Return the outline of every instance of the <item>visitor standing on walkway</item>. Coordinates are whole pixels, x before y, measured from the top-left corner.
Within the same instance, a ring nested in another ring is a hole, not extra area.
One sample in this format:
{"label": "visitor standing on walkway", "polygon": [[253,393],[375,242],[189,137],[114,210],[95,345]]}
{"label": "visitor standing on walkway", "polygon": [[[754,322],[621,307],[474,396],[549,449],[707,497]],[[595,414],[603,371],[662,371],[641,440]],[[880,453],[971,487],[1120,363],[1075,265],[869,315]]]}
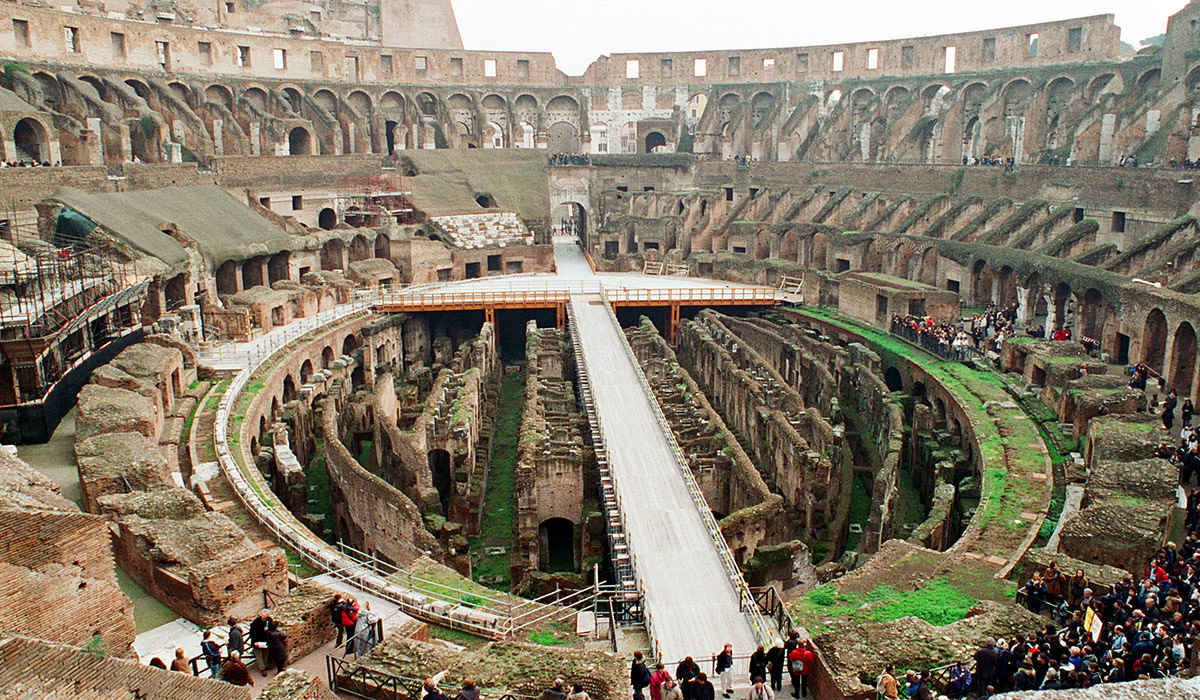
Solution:
{"label": "visitor standing on walkway", "polygon": [[235,651],[229,651],[229,659],[223,664],[221,674],[221,680],[236,686],[253,686],[254,682],[246,665],[241,661],[239,652]]}
{"label": "visitor standing on walkway", "polygon": [[269,665],[268,638],[268,627],[271,619],[269,610],[263,609],[249,625],[249,637],[258,668],[264,677],[267,675],[267,669]]}
{"label": "visitor standing on walkway", "polygon": [[245,653],[245,631],[240,624],[238,618],[230,616],[227,621],[229,629],[227,636],[227,654],[231,654],[235,652],[240,656]]}
{"label": "visitor standing on walkway", "polygon": [[681,689],[673,678],[667,678],[664,683],[661,689],[663,700],[685,700]]}
{"label": "visitor standing on walkway", "polygon": [[774,700],[774,694],[770,688],[766,685],[762,677],[754,677],[754,682],[747,696],[747,700]]}
{"label": "visitor standing on walkway", "polygon": [[277,673],[281,673],[286,668],[287,657],[286,634],[273,619],[269,623],[267,632],[268,640],[268,652],[270,661],[275,667]]}
{"label": "visitor standing on walkway", "polygon": [[651,698],[653,700],[662,700],[661,695],[661,691],[662,685],[670,675],[666,670],[662,662],[655,663],[655,670],[651,677],[649,685]]}
{"label": "visitor standing on walkway", "polygon": [[208,666],[211,677],[215,679],[219,676],[221,659],[220,646],[212,637],[212,630],[205,630],[201,644],[201,652]]}
{"label": "visitor standing on walkway", "polygon": [[782,691],[782,678],[787,654],[782,645],[781,640],[776,640],[771,648],[766,655],[766,659],[770,676],[770,684],[773,691],[778,693]]}
{"label": "visitor standing on walkway", "polygon": [[722,651],[716,656],[715,667],[715,672],[721,680],[722,694],[724,698],[730,698],[732,694],[733,683],[732,672],[733,661],[732,644],[726,643]]}
{"label": "visitor standing on walkway", "polygon": [[345,628],[342,622],[343,596],[339,593],[334,595],[329,607],[331,621],[336,631],[335,649],[342,646],[344,638]]}
{"label": "visitor standing on walkway", "polygon": [[749,663],[749,676],[752,678],[757,677],[761,677],[765,679],[768,677],[768,664],[764,646],[760,644],[750,658]]}
{"label": "visitor standing on walkway", "polygon": [[700,671],[699,667],[691,656],[687,656],[677,667],[675,677],[681,688],[685,700],[694,700],[695,685]]}
{"label": "visitor standing on walkway", "polygon": [[640,651],[634,653],[634,657],[630,669],[630,680],[633,691],[634,700],[644,700],[644,689],[650,685],[651,679],[651,673],[645,664],[643,655]]}
{"label": "visitor standing on walkway", "polygon": [[701,672],[698,676],[695,685],[695,700],[715,700],[715,688],[705,673]]}
{"label": "visitor standing on walkway", "polygon": [[808,696],[807,681],[815,656],[807,639],[790,652],[788,656],[788,662],[793,688],[792,696],[796,698]]}
{"label": "visitor standing on walkway", "polygon": [[1163,424],[1166,430],[1170,431],[1173,427],[1175,410],[1177,405],[1177,394],[1174,388],[1168,394],[1166,399],[1163,404],[1162,419]]}

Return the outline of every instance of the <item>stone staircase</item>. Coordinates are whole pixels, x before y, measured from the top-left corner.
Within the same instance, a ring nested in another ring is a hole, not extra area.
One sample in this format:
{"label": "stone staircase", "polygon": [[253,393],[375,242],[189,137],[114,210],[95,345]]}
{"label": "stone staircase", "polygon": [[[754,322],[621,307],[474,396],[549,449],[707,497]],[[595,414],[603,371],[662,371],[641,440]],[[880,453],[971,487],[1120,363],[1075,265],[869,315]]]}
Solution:
{"label": "stone staircase", "polygon": [[515,212],[498,211],[483,213],[461,214],[434,217],[430,219],[444,230],[454,245],[463,248],[503,247],[507,245],[530,244],[534,242],[533,235],[521,221]]}

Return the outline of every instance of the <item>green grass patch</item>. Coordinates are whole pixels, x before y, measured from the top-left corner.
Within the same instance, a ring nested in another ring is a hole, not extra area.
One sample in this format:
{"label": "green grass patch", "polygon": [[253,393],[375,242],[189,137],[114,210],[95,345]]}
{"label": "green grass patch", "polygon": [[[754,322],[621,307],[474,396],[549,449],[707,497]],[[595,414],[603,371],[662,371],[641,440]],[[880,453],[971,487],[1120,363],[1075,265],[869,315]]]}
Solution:
{"label": "green grass patch", "polygon": [[[864,477],[860,474],[853,478],[851,487],[849,515],[848,522],[862,524],[865,528],[870,516],[870,494],[867,488]],[[862,533],[848,532],[844,549],[848,551],[856,550],[861,539]]]}
{"label": "green grass patch", "polygon": [[565,646],[570,644],[570,639],[564,633],[549,631],[536,631],[530,633],[528,637],[530,642],[544,646]]}
{"label": "green grass patch", "polygon": [[[492,441],[488,479],[483,501],[480,535],[469,538],[473,578],[477,581],[483,580],[494,581],[497,588],[508,591],[511,584],[511,556],[515,546],[514,531],[516,514],[515,491],[515,477],[521,421],[524,408],[524,373],[504,374],[501,384],[498,409]],[[493,548],[504,548],[504,554],[488,555],[487,550]]]}
{"label": "green grass patch", "polygon": [[364,440],[359,451],[357,458],[360,465],[365,468],[369,466],[372,452],[373,442],[372,440]]}
{"label": "green grass patch", "polygon": [[442,640],[468,648],[477,648],[483,646],[487,641],[462,631],[433,624],[427,624],[428,631],[431,638]]}
{"label": "green grass patch", "polygon": [[[925,585],[911,591],[900,591],[887,584],[881,584],[865,594],[838,590],[835,584],[826,584],[808,592],[790,606],[793,616],[814,634],[833,629],[837,621],[884,622],[906,617],[917,617],[937,626],[950,624],[965,618],[978,599],[968,591],[980,584],[974,580],[950,580],[944,577],[928,581]],[[1008,591],[986,589],[989,597],[1000,596],[1012,598]],[[1002,582],[1011,587],[1011,582]]]}
{"label": "green grass patch", "polygon": [[333,543],[333,528],[329,481],[328,477],[323,437],[315,437],[316,445],[308,467],[305,471],[305,478],[307,493],[308,512],[312,514],[321,514],[324,518],[322,531],[317,534],[327,541]]}

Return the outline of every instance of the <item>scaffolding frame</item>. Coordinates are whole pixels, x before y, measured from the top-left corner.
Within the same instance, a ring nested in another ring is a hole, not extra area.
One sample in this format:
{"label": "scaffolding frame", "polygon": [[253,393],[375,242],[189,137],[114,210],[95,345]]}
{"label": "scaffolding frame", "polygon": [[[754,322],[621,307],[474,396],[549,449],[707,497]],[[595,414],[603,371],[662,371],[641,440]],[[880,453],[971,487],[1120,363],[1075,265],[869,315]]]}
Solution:
{"label": "scaffolding frame", "polygon": [[334,200],[339,221],[347,221],[347,217],[360,217],[364,220],[350,225],[378,225],[382,222],[367,224],[366,219],[372,216],[386,217],[399,224],[418,223],[416,210],[411,201],[411,192],[403,175],[349,176],[340,178],[336,181]]}

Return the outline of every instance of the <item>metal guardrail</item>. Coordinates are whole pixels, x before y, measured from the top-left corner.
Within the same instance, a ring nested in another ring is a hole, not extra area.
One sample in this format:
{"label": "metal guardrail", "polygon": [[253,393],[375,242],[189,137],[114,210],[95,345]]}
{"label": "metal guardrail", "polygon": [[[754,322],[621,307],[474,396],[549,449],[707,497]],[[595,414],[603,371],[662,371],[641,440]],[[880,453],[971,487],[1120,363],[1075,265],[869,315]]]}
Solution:
{"label": "metal guardrail", "polygon": [[[641,579],[636,575],[636,563],[630,537],[625,525],[620,493],[616,487],[617,481],[608,459],[608,446],[595,404],[589,371],[585,361],[577,331],[579,326],[572,305],[568,304],[567,309],[580,392],[579,399],[589,423],[597,466],[599,495],[605,521],[605,526],[616,582],[616,593],[619,598],[622,617],[633,620],[641,615],[644,592],[640,584]],[[642,616],[647,625],[650,621]],[[656,641],[651,635],[652,645]]]}
{"label": "metal guardrail", "polygon": [[[546,617],[544,606],[537,606],[541,613],[523,619],[478,612],[472,607],[452,604],[444,600],[431,600],[425,593],[407,588],[381,574],[377,561],[362,560],[345,551],[339,551],[312,533],[282,504],[253,465],[243,468],[233,456],[229,443],[229,430],[234,408],[248,384],[270,357],[311,332],[368,310],[376,298],[373,291],[357,294],[354,301],[285,327],[263,342],[253,343],[249,349],[233,354],[246,362],[222,396],[217,408],[214,426],[214,443],[220,468],[251,515],[272,533],[276,541],[288,547],[303,560],[343,581],[391,602],[410,616],[486,638],[501,639]],[[459,595],[474,596],[475,591],[464,591]]]}
{"label": "metal guardrail", "polygon": [[605,288],[600,280],[589,280],[556,282],[527,280],[523,282],[509,282],[501,286],[477,291],[449,291],[444,287],[433,284],[410,287],[400,291],[386,291],[381,294],[376,305],[381,310],[390,312],[441,309],[477,308],[486,306],[523,308],[554,305],[566,303],[572,293],[606,294],[610,303],[629,305],[692,305],[751,304],[774,305],[782,300],[778,289],[763,287]]}
{"label": "metal guardrail", "polygon": [[684,288],[650,288],[640,289],[616,288],[602,292],[610,304],[616,303],[630,305],[681,304],[687,305],[694,304],[699,305],[725,303],[735,304],[739,303],[772,305],[780,302],[778,292],[775,288],[752,287],[688,287]]}
{"label": "metal guardrail", "polygon": [[[630,345],[625,339],[624,333],[612,309],[607,292],[601,294],[608,317],[617,332],[645,396],[675,459],[678,470],[708,532],[731,585],[739,597],[739,606],[759,644],[770,645],[772,635],[736,562],[696,481],[686,457],[676,440],[674,434]],[[653,611],[646,610],[647,624],[653,643],[658,644],[653,634]],[[652,650],[658,655],[657,647]]]}

